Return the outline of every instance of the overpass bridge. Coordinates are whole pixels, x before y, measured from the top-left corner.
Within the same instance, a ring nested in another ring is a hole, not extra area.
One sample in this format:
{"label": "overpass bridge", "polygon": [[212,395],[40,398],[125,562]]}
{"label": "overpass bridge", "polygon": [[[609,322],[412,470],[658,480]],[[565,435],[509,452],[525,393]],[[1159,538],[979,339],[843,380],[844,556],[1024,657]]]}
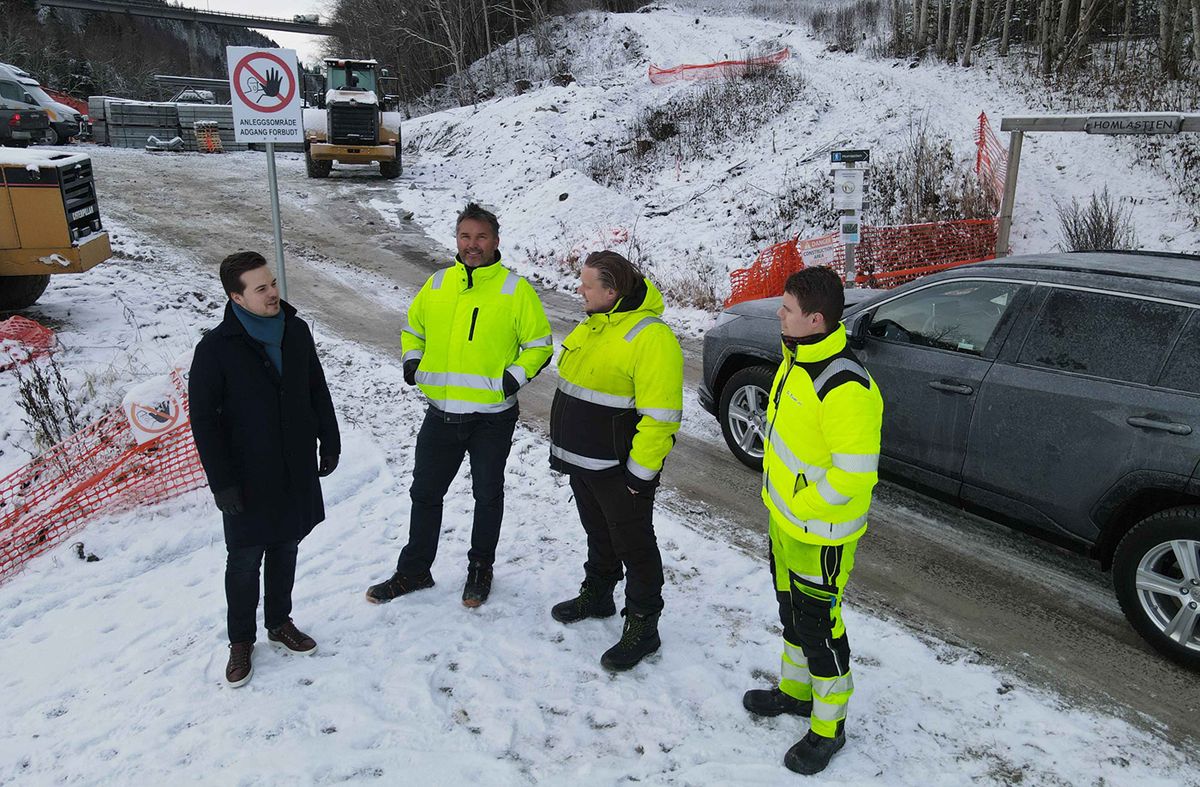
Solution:
{"label": "overpass bridge", "polygon": [[326,24],[288,19],[202,10],[163,3],[129,2],[113,2],[109,0],[38,0],[38,7],[60,8],[185,21],[206,24],[274,30],[314,35],[332,35],[335,28]]}

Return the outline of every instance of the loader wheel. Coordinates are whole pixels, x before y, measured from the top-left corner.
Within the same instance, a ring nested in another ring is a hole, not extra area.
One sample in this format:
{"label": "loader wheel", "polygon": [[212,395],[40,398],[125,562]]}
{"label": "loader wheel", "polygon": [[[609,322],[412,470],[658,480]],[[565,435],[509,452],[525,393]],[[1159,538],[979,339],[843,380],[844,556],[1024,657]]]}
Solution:
{"label": "loader wheel", "polygon": [[23,309],[33,305],[47,288],[50,279],[50,275],[34,275],[30,276],[10,276],[0,277],[0,311],[10,311]]}
{"label": "loader wheel", "polygon": [[401,173],[401,167],[399,159],[387,161],[380,161],[379,166],[380,172],[383,177],[389,179],[396,179]]}
{"label": "loader wheel", "polygon": [[306,148],[305,152],[306,170],[308,178],[327,178],[331,171],[333,162],[328,160],[316,160],[312,158],[310,150]]}

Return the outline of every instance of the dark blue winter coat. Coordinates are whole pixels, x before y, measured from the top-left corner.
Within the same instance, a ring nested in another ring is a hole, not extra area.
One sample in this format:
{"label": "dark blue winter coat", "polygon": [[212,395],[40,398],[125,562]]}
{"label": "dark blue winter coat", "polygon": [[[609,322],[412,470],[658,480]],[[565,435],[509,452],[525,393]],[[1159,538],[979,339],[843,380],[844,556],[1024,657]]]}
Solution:
{"label": "dark blue winter coat", "polygon": [[223,322],[202,338],[195,349],[189,379],[191,429],[211,490],[219,491],[236,486],[241,488],[245,509],[241,515],[224,515],[225,540],[229,546],[256,546],[303,538],[326,516],[318,476],[318,439],[321,457],[340,455],[340,437],[333,404],[309,328],[289,304],[283,303],[285,326],[282,348],[282,376],[268,357],[261,343],[251,338],[228,303]]}

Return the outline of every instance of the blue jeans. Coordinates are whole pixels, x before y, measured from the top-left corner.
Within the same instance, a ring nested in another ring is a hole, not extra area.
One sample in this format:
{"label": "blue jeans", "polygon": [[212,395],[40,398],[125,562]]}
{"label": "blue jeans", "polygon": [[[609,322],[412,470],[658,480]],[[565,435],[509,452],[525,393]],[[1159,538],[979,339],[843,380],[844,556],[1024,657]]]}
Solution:
{"label": "blue jeans", "polygon": [[466,420],[451,420],[432,406],[427,412],[417,438],[413,479],[410,492],[412,502],[409,541],[400,554],[396,571],[407,576],[423,576],[430,571],[436,556],[442,521],[444,496],[461,466],[465,455],[469,455],[475,504],[471,545],[468,555],[469,561],[489,566],[493,565],[503,517],[504,491],[504,473],[517,418],[516,410],[496,416]]}

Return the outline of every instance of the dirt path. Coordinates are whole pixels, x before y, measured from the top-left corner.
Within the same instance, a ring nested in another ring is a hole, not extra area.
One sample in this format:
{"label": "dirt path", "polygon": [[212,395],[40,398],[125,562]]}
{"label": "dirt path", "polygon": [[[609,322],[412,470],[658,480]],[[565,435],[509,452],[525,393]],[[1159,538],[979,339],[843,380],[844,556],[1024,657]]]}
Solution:
{"label": "dirt path", "polygon": [[[1058,692],[1071,701],[1112,711],[1174,743],[1200,748],[1200,682],[1195,674],[1166,663],[1132,632],[1117,608],[1107,577],[1087,560],[884,484],[873,508],[872,530],[862,543],[849,596],[856,606],[903,620],[913,628],[966,648],[967,657],[997,663]],[[388,203],[405,182],[389,183],[366,171],[336,175],[328,181],[307,180],[297,158],[280,162],[280,182],[290,300],[319,325],[399,361],[398,333],[408,299],[449,254],[411,222],[382,215],[369,204],[374,197]],[[197,275],[215,278],[218,261],[232,250],[253,247],[272,257],[264,158],[254,153],[222,157],[154,156],[133,151],[99,149],[93,154],[103,213],[167,246],[177,248],[200,260]],[[672,454],[665,477],[664,502],[687,514],[696,528],[765,555],[765,515],[758,497],[758,477],[734,461],[722,443],[684,432]],[[549,379],[537,381],[522,396],[522,420],[544,431],[554,387]],[[552,291],[542,296],[558,339],[580,318],[575,299]],[[687,385],[694,389],[700,378],[700,344],[685,340]],[[764,564],[763,593],[771,592]]]}

